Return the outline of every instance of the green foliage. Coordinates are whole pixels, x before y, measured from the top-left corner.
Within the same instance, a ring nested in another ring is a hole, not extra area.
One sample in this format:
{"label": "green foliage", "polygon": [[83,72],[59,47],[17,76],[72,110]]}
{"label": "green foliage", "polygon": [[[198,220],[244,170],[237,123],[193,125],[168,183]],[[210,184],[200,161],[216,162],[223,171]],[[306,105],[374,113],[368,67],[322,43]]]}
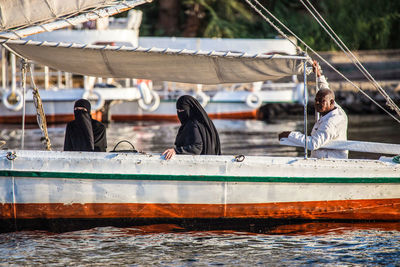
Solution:
{"label": "green foliage", "polygon": [[[373,0],[311,0],[314,6],[337,34],[350,49],[381,49],[400,48],[400,1],[383,0],[379,1]],[[180,6],[180,24],[185,26],[185,12],[191,5],[200,4],[205,14],[202,20],[196,36],[201,37],[248,38],[273,38],[278,35],[277,31],[272,27],[244,1],[236,0],[183,0]],[[286,0],[257,0],[270,11],[290,29],[315,50],[338,50],[337,46],[305,8],[300,1]],[[145,14],[141,29],[141,35],[158,35],[162,34],[155,26],[158,14],[157,1],[150,4],[142,7]],[[282,30],[284,28],[275,22]]]}
{"label": "green foliage", "polygon": [[[392,40],[392,34],[400,35],[398,24],[400,17],[400,1],[387,1],[359,0],[355,1],[347,0],[340,0],[335,3],[332,1],[326,1],[327,10],[332,14],[328,17],[328,21],[332,27],[339,35],[345,43],[350,44],[348,48],[355,49],[373,49],[396,48],[400,48],[399,38]],[[337,8],[338,6],[342,8]]]}
{"label": "green foliage", "polygon": [[240,1],[232,0],[187,0],[183,2],[187,5],[199,4],[205,9],[206,15],[203,21],[202,29],[203,29],[201,36],[206,37],[235,38],[242,27],[238,22],[238,20],[245,20],[250,22],[253,21],[251,12]]}

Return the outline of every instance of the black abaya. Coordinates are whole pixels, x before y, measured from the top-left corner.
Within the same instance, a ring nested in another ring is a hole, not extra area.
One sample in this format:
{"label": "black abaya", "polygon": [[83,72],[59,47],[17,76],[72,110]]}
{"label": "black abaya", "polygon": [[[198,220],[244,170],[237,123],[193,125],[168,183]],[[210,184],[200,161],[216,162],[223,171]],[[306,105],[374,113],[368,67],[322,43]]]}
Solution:
{"label": "black abaya", "polygon": [[220,155],[221,151],[219,136],[217,131],[213,123],[199,102],[194,98],[188,95],[184,95],[178,99],[177,103],[178,117],[180,120],[182,125],[179,129],[175,142],[175,151],[179,154],[187,154]]}
{"label": "black abaya", "polygon": [[92,124],[94,140],[94,151],[97,152],[106,152],[107,145],[106,134],[106,129],[104,125],[100,122],[96,120],[92,119]]}
{"label": "black abaya", "polygon": [[[64,151],[94,151],[105,152],[107,147],[106,134],[106,129],[104,125],[100,122],[92,119],[90,113],[90,102],[84,99],[81,99],[75,102],[74,110],[75,120],[68,123],[66,129],[64,147]],[[87,110],[77,109],[75,108],[84,108]]]}

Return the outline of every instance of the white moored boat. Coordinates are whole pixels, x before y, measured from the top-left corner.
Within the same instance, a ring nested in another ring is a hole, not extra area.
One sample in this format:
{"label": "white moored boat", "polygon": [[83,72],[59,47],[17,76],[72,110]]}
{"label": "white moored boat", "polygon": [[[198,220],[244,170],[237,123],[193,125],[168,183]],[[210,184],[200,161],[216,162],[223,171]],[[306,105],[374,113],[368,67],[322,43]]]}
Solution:
{"label": "white moored boat", "polygon": [[[166,47],[179,50],[228,51],[244,52],[252,54],[267,54],[271,53],[290,54],[296,54],[296,47],[286,39],[229,39],[213,38],[139,37],[139,28],[142,16],[141,11],[130,10],[126,18],[109,18],[103,17],[97,20],[95,29],[87,29],[80,24],[74,29],[61,29],[53,31],[47,31],[27,36],[24,40],[39,41],[112,45],[134,47],[138,46],[147,47]],[[44,90],[39,91],[41,96],[48,123],[70,122],[73,117],[72,109],[74,102],[92,89],[97,95],[97,103],[93,106],[97,117],[115,121],[160,120],[176,120],[175,107],[176,97],[185,92],[179,87],[174,88],[166,87],[167,90],[154,90],[160,97],[160,102],[158,99],[144,105],[140,103],[141,95],[137,84],[128,79],[119,81],[119,88],[113,88],[114,95],[103,88],[93,88],[94,83],[83,88],[72,88],[73,81],[69,74],[65,73],[65,86],[63,82],[62,72],[55,73],[58,81],[54,88],[50,88],[51,72],[46,65],[44,69]],[[245,119],[257,117],[258,108],[265,103],[302,103],[303,85],[295,81],[282,83],[269,83],[255,92],[250,91],[254,86],[247,86],[247,90],[233,91],[230,86],[222,86],[210,95],[208,91],[202,92],[186,92],[196,96],[202,103],[210,117],[215,118]],[[15,57],[11,57],[10,62],[12,75],[9,86],[6,82],[8,70],[6,64],[6,60],[2,60],[2,86],[0,92],[3,96],[0,103],[0,123],[18,123],[22,121],[22,101],[13,105],[7,101],[9,95],[12,91],[20,97],[21,92],[17,86],[16,74],[18,62],[16,62]],[[28,94],[26,101],[25,122],[30,123],[36,123],[36,112],[32,97]],[[75,79],[75,85],[80,82]],[[35,76],[41,73],[35,72]],[[139,3],[146,1],[135,1]],[[107,86],[107,83],[101,84]]]}
{"label": "white moored boat", "polygon": [[157,154],[67,152],[29,151],[2,151],[0,155],[0,196],[1,202],[0,209],[1,219],[77,219],[144,218],[171,219],[182,218],[191,219],[210,218],[297,219],[393,220],[400,220],[400,165],[390,161],[358,160],[324,160],[280,157],[188,156],[178,155],[168,162]]}
{"label": "white moored boat", "polygon": [[[43,104],[48,123],[70,122],[73,117],[72,109],[75,101],[92,91],[97,95],[93,106],[97,117],[115,121],[162,120],[177,121],[175,103],[178,97],[183,94],[191,94],[199,100],[211,118],[234,119],[254,119],[259,117],[258,110],[262,105],[270,103],[302,103],[304,86],[298,82],[296,76],[292,77],[291,81],[283,82],[258,82],[254,83],[212,86],[212,90],[198,90],[202,85],[190,85],[164,82],[163,88],[159,86],[151,91],[156,96],[144,106],[139,83],[135,80],[127,79],[111,84],[103,83],[103,79],[96,84],[94,79],[84,76],[84,88],[72,88],[73,80],[66,74],[64,86],[62,72],[54,72],[57,76],[57,83],[54,88],[50,88],[48,67],[44,67],[44,85],[45,89],[39,90]],[[173,49],[179,49],[211,51],[238,51],[255,54],[296,54],[296,47],[286,39],[227,39],[193,38],[138,37],[139,12],[132,12],[127,16],[136,20],[134,29],[116,29],[110,25],[111,29],[105,30],[58,30],[29,36],[26,40],[37,41],[95,44],[101,43],[108,44],[122,44],[129,41],[127,46],[134,47],[138,45],[145,47],[151,47],[159,45]],[[0,123],[18,123],[22,121],[22,101],[13,105],[8,103],[7,98],[11,92],[21,95],[20,89],[16,87],[16,62],[15,57],[11,57],[11,71],[13,75],[8,87],[3,81],[3,87],[0,91],[4,96],[0,105]],[[25,122],[36,123],[36,112],[32,97],[28,91],[26,102]],[[3,60],[2,76],[6,77],[7,68]],[[114,88],[100,88],[95,85],[114,87]],[[42,73],[35,72],[35,76]]]}
{"label": "white moored boat", "polygon": [[[387,157],[380,160],[332,159],[313,159],[292,157],[212,156],[192,156],[178,155],[166,162],[159,154],[149,154],[114,152],[105,153],[8,150],[2,150],[0,154],[0,219],[16,225],[21,221],[37,220],[116,219],[230,219],[377,220],[400,221],[400,166],[397,158]],[[306,66],[310,58],[306,55],[252,55],[236,53],[117,47],[19,41],[2,41],[2,45],[24,58],[64,71],[97,77],[154,79],[197,84],[214,84],[252,82],[304,73],[306,85]],[[377,153],[400,154],[399,145],[392,145]],[[345,143],[340,146],[363,151],[363,146]],[[304,103],[306,107],[307,90],[304,90]],[[373,144],[375,153],[379,145]],[[43,130],[46,125],[40,124]]]}

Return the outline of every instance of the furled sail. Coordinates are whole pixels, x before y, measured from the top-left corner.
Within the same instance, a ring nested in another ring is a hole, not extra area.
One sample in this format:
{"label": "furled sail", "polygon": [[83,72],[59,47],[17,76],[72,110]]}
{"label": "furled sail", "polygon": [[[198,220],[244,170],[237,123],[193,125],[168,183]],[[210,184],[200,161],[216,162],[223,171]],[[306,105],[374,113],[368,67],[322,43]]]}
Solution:
{"label": "furled sail", "polygon": [[76,14],[90,8],[95,8],[121,2],[117,0],[17,0],[0,0],[0,31],[5,31],[17,27],[29,26],[37,23],[52,20],[71,14]]}
{"label": "furled sail", "polygon": [[303,70],[303,62],[307,58],[300,56],[262,55],[251,55],[239,53],[221,52],[211,52],[184,50],[176,50],[168,49],[119,47],[73,44],[26,41],[7,41],[5,45],[21,56],[38,63],[60,70],[78,74],[101,77],[118,78],[133,78],[190,83],[209,84],[235,83],[259,81],[280,78],[286,76],[301,74]]}

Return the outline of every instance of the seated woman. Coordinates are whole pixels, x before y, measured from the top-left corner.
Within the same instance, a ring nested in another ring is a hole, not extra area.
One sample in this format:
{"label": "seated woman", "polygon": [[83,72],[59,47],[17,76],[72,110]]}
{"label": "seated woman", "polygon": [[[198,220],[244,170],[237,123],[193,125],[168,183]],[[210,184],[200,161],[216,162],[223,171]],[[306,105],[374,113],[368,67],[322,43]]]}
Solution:
{"label": "seated woman", "polygon": [[185,95],[179,98],[176,105],[178,117],[181,123],[175,142],[175,147],[166,150],[162,153],[167,160],[171,158],[176,154],[208,155],[220,155],[221,153],[220,141],[218,133],[213,123],[203,108],[197,100],[191,96]]}
{"label": "seated woman", "polygon": [[85,99],[80,99],[75,102],[74,109],[75,120],[72,121],[67,124],[66,129],[64,145],[64,151],[90,151],[105,152],[107,147],[106,133],[106,129],[104,125],[100,122],[91,118],[91,105],[89,101]]}

